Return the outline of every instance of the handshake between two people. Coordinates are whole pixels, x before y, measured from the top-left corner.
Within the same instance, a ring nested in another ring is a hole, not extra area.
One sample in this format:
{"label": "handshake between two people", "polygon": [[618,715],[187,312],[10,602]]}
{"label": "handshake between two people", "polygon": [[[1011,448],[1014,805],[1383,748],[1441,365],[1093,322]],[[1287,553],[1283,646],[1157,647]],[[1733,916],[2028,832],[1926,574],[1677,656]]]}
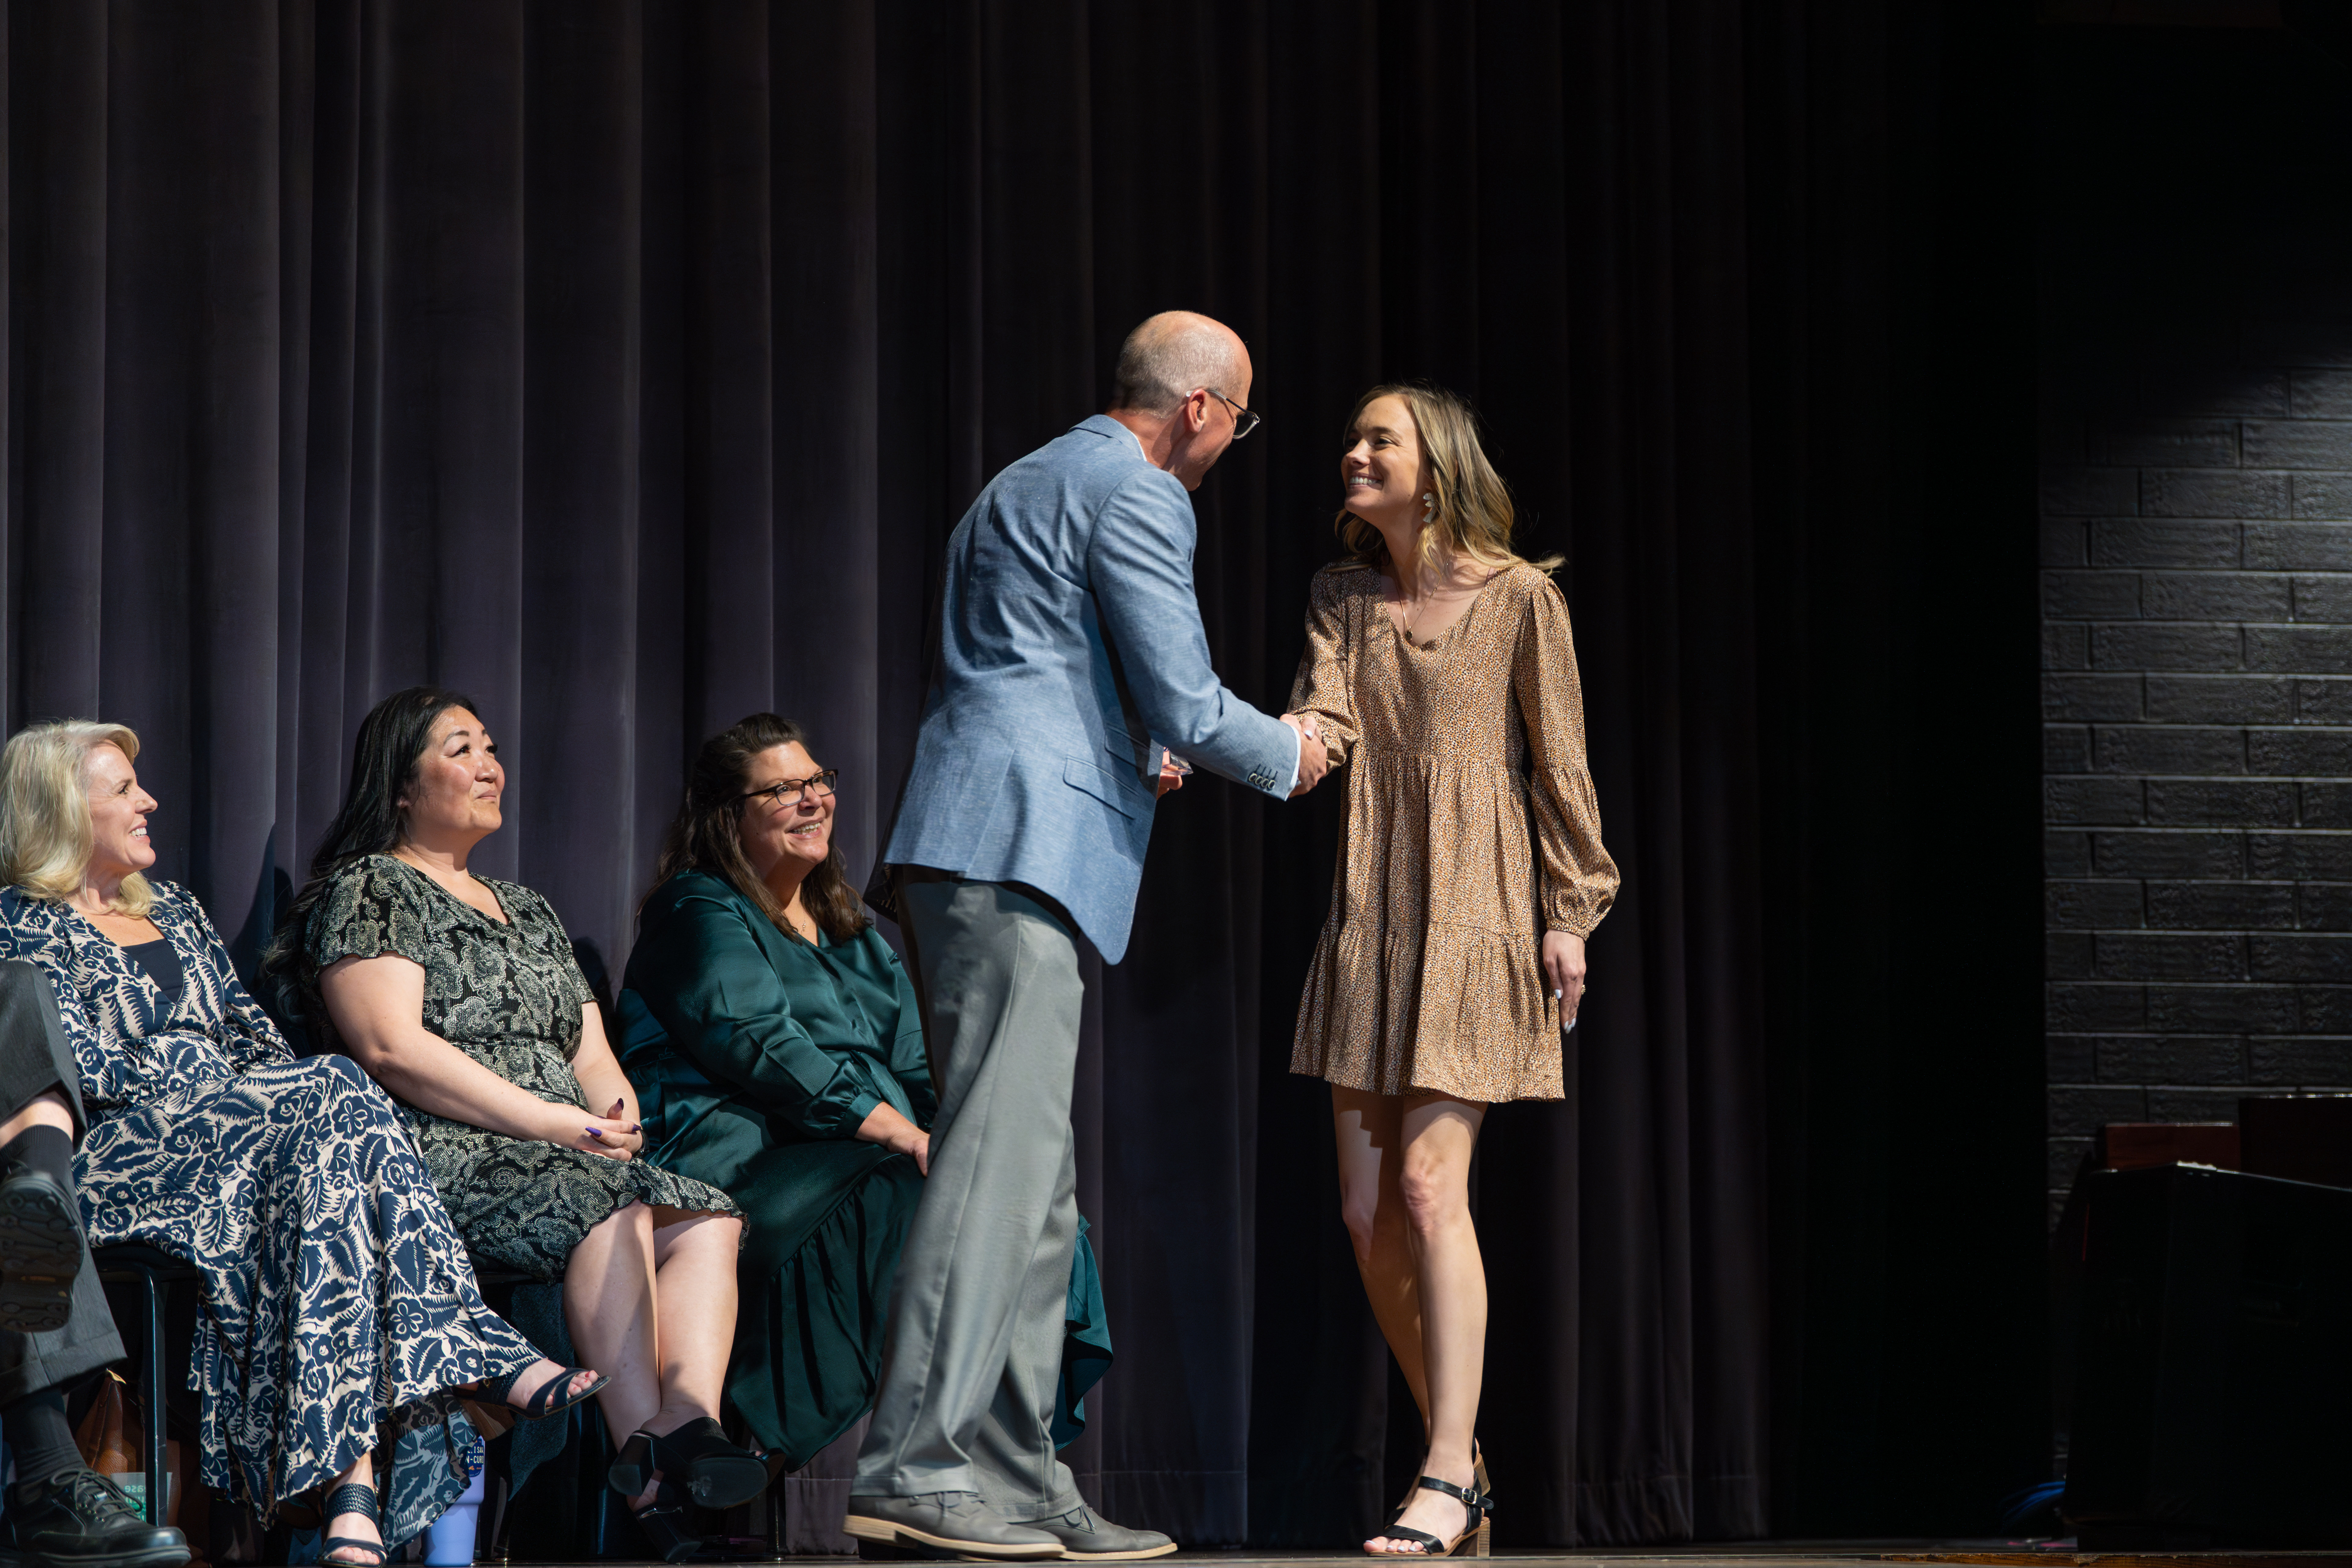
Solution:
{"label": "handshake between two people", "polygon": [[[1280,716],[1281,721],[1297,731],[1300,740],[1297,780],[1289,798],[1300,797],[1320,782],[1331,769],[1330,758],[1311,714],[1287,713]],[[1173,752],[1163,752],[1163,762],[1157,784],[1156,795],[1162,796],[1182,787],[1184,778],[1192,769]]]}

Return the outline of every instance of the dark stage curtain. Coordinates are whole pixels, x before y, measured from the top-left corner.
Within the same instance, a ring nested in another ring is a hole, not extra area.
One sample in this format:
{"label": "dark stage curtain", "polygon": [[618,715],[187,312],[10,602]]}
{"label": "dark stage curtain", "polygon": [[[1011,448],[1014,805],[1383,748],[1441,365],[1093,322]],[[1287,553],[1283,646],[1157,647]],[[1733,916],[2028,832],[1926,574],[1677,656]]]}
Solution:
{"label": "dark stage curtain", "polygon": [[[1885,1238],[1887,1057],[1906,1046],[1875,882],[1840,882],[1839,857],[1897,854],[1909,830],[1883,775],[1942,755],[1876,752],[1856,729],[1941,622],[1899,602],[1924,556],[1875,550],[1905,455],[1889,397],[1917,376],[1899,335],[1969,289],[1892,300],[1903,254],[1937,241],[1887,216],[1908,180],[1939,191],[1937,30],[1891,37],[1877,6],[1644,0],[1572,5],[1348,0],[1149,7],[1071,1],[262,0],[233,5],[7,0],[5,719],[100,714],[140,730],[165,875],[190,882],[249,961],[335,807],[355,721],[386,690],[427,679],[475,692],[510,766],[509,819],[478,863],[545,891],[593,962],[616,976],[690,748],[746,711],[772,707],[809,725],[845,781],[838,832],[861,878],[913,739],[927,601],[944,537],[987,475],[1101,405],[1119,335],[1159,308],[1211,310],[1251,342],[1265,425],[1200,491],[1199,592],[1221,671],[1267,707],[1288,690],[1307,577],[1328,557],[1339,425],[1360,387],[1395,374],[1435,377],[1479,401],[1538,551],[1566,553],[1602,815],[1627,889],[1600,936],[1566,1103],[1497,1110],[1475,1179],[1494,1303],[1484,1422],[1507,1542],[1571,1543],[1762,1534],[1776,1475],[1791,1521],[1884,1523],[1886,1507],[1835,1501],[1889,1430],[1881,1388],[1970,1393],[1982,1359],[1898,1326],[1923,1261]],[[1326,1093],[1285,1071],[1298,985],[1328,896],[1338,792],[1276,805],[1204,777],[1161,807],[1132,952],[1093,989],[1077,1100],[1084,1206],[1103,1259],[1119,1356],[1073,1459],[1106,1512],[1204,1544],[1343,1542],[1377,1522],[1419,1452],[1338,1225]]]}

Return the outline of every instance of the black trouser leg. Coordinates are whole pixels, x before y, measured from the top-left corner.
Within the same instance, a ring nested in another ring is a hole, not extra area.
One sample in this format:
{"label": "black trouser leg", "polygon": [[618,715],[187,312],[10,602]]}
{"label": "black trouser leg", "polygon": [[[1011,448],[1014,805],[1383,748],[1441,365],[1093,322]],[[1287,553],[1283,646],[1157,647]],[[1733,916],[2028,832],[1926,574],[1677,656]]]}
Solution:
{"label": "black trouser leg", "polygon": [[[66,1100],[78,1132],[86,1127],[79,1094],[79,1071],[57,1016],[55,997],[47,977],[30,963],[0,962],[0,1121],[16,1113],[45,1092],[55,1090]],[[31,1334],[0,1332],[0,1409],[123,1358],[125,1353],[93,1266],[86,1255],[72,1284],[68,1320],[60,1330]],[[28,1134],[44,1163],[54,1152],[38,1147],[47,1141]]]}

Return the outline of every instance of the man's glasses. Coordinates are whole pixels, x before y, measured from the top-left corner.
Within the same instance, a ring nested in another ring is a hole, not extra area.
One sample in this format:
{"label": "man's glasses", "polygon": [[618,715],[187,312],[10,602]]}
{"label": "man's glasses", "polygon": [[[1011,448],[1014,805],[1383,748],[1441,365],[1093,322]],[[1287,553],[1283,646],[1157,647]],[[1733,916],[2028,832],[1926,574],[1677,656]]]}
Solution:
{"label": "man's glasses", "polygon": [[788,800],[806,795],[817,799],[830,798],[835,792],[839,774],[836,769],[828,769],[808,778],[796,780],[783,780],[766,787],[746,793],[741,798],[747,800],[762,800],[772,806],[782,805]]}
{"label": "man's glasses", "polygon": [[1237,441],[1246,437],[1260,422],[1260,416],[1213,388],[1202,388],[1233,410],[1235,422],[1234,439]]}

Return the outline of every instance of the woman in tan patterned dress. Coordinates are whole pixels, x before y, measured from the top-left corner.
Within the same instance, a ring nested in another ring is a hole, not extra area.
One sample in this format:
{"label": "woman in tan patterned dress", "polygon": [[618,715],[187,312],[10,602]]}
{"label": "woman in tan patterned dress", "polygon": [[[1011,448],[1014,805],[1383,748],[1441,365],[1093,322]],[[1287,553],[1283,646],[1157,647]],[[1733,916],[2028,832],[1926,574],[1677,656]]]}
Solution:
{"label": "woman in tan patterned dress", "polygon": [[1345,1219],[1374,1313],[1420,1406],[1430,1440],[1421,1479],[1370,1553],[1444,1553],[1470,1536],[1485,1556],[1491,1500],[1474,1439],[1487,1307],[1483,1266],[1467,1204],[1467,1169],[1486,1106],[1502,1100],[1562,1099],[1562,1035],[1572,1026],[1585,981],[1584,941],[1609,910],[1619,878],[1600,837],[1569,618],[1549,569],[1514,554],[1509,496],[1480,449],[1469,408],[1448,392],[1421,385],[1374,387],[1356,405],[1340,468],[1346,500],[1337,527],[1351,554],[1312,582],[1307,645],[1289,708],[1314,719],[1335,768],[1347,763],[1348,813],[1333,899],[1301,1002],[1291,1069],[1331,1082]]}

